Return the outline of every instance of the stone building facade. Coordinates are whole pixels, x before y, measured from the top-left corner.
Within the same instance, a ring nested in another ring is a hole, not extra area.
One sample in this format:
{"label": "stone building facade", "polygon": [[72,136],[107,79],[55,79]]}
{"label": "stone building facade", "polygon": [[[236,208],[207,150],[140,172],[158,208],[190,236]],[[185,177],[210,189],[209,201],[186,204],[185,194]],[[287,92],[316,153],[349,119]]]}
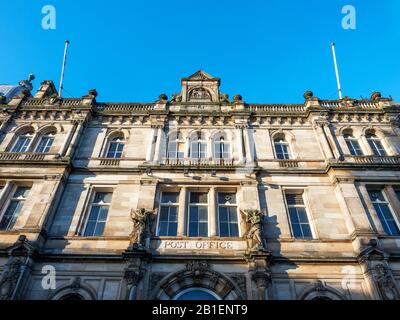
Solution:
{"label": "stone building facade", "polygon": [[0,299],[133,299],[190,299],[194,298],[275,300],[288,299],[400,299],[400,151],[399,104],[375,92],[369,100],[322,100],[306,91],[303,104],[247,104],[239,94],[232,99],[220,92],[220,80],[200,71],[181,81],[181,92],[169,98],[163,93],[155,103],[102,103],[96,101],[96,89],[79,99],[59,98],[53,83],[45,80],[33,97],[26,87],[18,95],[0,101]]}

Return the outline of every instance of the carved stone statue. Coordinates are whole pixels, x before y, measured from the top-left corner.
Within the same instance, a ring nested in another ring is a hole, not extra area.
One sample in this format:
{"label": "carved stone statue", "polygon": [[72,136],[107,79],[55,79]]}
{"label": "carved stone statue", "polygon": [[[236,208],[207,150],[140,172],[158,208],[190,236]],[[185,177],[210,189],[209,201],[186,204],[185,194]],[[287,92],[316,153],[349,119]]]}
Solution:
{"label": "carved stone statue", "polygon": [[181,102],[182,100],[182,99],[181,95],[174,93],[176,94],[173,94],[171,99],[171,103],[177,102]]}
{"label": "carved stone statue", "polygon": [[384,299],[387,300],[395,300],[399,299],[399,294],[393,279],[386,267],[382,264],[378,264],[374,267],[373,272],[374,278]]}
{"label": "carved stone statue", "polygon": [[209,92],[205,89],[201,87],[200,88],[196,88],[191,91],[189,97],[191,98],[188,100],[198,100],[211,101],[211,96]]}
{"label": "carved stone statue", "polygon": [[143,238],[146,233],[146,231],[148,231],[149,222],[152,215],[154,211],[143,208],[141,208],[136,210],[132,210],[131,215],[131,217],[133,221],[133,230],[131,236],[131,244],[136,244],[140,246],[144,245],[143,244]]}
{"label": "carved stone statue", "polygon": [[250,224],[250,228],[246,235],[247,239],[252,239],[252,246],[251,251],[260,251],[264,250],[264,242],[262,238],[263,222],[263,215],[261,211],[257,209],[246,209],[241,211],[245,217],[245,221]]}
{"label": "carved stone statue", "polygon": [[4,271],[3,275],[0,281],[0,300],[7,300],[11,299],[13,291],[14,291],[18,281],[18,279],[20,272],[21,264],[22,264],[20,260],[16,259],[16,260],[12,261],[10,265],[8,266],[8,270]]}
{"label": "carved stone statue", "polygon": [[227,94],[221,94],[220,97],[220,102],[223,103],[230,103],[229,99],[229,95]]}

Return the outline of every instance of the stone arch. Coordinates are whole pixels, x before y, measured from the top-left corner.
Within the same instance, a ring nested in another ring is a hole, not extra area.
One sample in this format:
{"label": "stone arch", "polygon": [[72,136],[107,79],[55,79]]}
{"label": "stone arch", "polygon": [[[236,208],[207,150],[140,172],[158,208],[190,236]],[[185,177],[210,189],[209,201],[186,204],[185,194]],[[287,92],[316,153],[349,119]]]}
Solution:
{"label": "stone arch", "polygon": [[280,129],[271,133],[271,142],[273,147],[274,157],[276,157],[275,142],[276,139],[283,138],[289,145],[290,152],[291,154],[291,158],[296,159],[298,158],[298,154],[295,147],[295,143],[296,141],[295,137],[291,131],[285,130]]}
{"label": "stone arch", "polygon": [[81,278],[78,277],[73,280],[71,284],[66,285],[56,290],[51,297],[50,300],[73,300],[70,298],[74,297],[78,298],[79,296],[81,300],[96,300],[96,293],[94,289],[87,285],[82,283]]}
{"label": "stone arch", "polygon": [[198,102],[202,101],[207,102],[212,102],[213,100],[213,93],[208,89],[202,86],[198,86],[191,88],[189,92],[188,93],[189,101],[198,101]]}
{"label": "stone arch", "polygon": [[337,290],[331,287],[330,287],[318,280],[313,284],[305,288],[299,296],[299,300],[346,300],[345,296],[342,294]]}
{"label": "stone arch", "polygon": [[227,276],[221,273],[211,269],[207,262],[197,261],[192,261],[187,264],[185,269],[179,271],[169,275],[162,279],[151,294],[151,299],[162,300],[172,300],[183,291],[192,288],[200,288],[208,290],[214,293],[223,300],[244,300],[244,294],[236,283]]}
{"label": "stone arch", "polygon": [[56,134],[60,131],[55,125],[51,124],[49,125],[45,125],[39,128],[37,132],[38,135],[40,136],[48,134]]}

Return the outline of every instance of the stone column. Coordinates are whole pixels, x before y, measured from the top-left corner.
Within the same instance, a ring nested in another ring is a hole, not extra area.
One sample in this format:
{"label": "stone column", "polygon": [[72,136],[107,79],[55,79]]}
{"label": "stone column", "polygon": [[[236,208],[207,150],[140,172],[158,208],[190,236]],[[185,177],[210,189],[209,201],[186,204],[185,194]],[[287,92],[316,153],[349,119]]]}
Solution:
{"label": "stone column", "polygon": [[215,187],[211,187],[209,193],[209,237],[213,237],[217,236],[218,232],[218,228],[217,223],[218,220],[217,217],[216,198],[216,189]]}
{"label": "stone column", "polygon": [[178,237],[182,237],[185,236],[186,224],[187,220],[186,218],[187,198],[187,187],[182,187],[180,190],[179,201],[178,222],[178,229],[177,233]]}
{"label": "stone column", "polygon": [[329,144],[323,127],[325,123],[321,121],[317,120],[313,122],[314,131],[316,135],[317,139],[318,142],[320,146],[324,156],[326,160],[333,159],[334,155]]}
{"label": "stone column", "polygon": [[371,147],[370,146],[364,133],[360,137],[360,141],[364,151],[365,151],[365,155],[368,155],[373,156],[374,154]]}
{"label": "stone column", "polygon": [[72,138],[71,143],[70,143],[66,153],[67,158],[68,157],[72,157],[73,154],[75,150],[79,143],[79,142],[82,132],[84,124],[84,121],[82,120],[77,120],[78,122],[77,127]]}
{"label": "stone column", "polygon": [[331,147],[331,149],[333,153],[335,158],[339,159],[342,158],[342,155],[336,143],[336,141],[331,131],[329,124],[327,124],[323,126],[324,131],[326,135],[328,143]]}
{"label": "stone column", "polygon": [[243,131],[242,127],[238,126],[237,125],[236,130],[237,148],[238,160],[240,163],[244,162],[245,156],[244,157],[243,142]]}
{"label": "stone column", "polygon": [[146,160],[147,161],[149,162],[153,160],[154,153],[155,139],[156,141],[157,128],[152,128],[152,130],[150,144],[147,151]]}
{"label": "stone column", "polygon": [[163,137],[163,127],[161,126],[159,126],[157,132],[157,138],[155,146],[154,157],[154,162],[159,162],[160,160],[160,150],[161,144]]}
{"label": "stone column", "polygon": [[254,146],[250,138],[250,131],[249,127],[246,127],[245,134],[244,133],[245,138],[246,162],[249,163],[250,163],[254,162]]}

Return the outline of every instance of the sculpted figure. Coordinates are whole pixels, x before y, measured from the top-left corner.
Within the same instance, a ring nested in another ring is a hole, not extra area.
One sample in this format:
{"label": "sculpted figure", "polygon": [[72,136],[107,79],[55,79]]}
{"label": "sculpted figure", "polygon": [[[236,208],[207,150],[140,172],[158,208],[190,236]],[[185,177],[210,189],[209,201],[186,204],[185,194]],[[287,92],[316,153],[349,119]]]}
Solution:
{"label": "sculpted figure", "polygon": [[9,265],[9,269],[8,270],[4,272],[3,276],[0,281],[0,300],[7,300],[11,299],[11,297],[17,283],[20,270],[21,263],[19,260],[15,260]]}
{"label": "sculpted figure", "polygon": [[131,216],[133,223],[133,230],[131,236],[131,244],[135,244],[142,245],[143,240],[143,236],[144,236],[147,230],[148,224],[150,220],[150,216],[152,215],[153,211],[145,209],[146,208],[141,208],[136,210],[132,210],[131,215]]}
{"label": "sculpted figure", "polygon": [[255,251],[263,250],[264,248],[264,242],[262,238],[262,233],[263,223],[262,225],[263,220],[263,216],[262,212],[256,209],[246,209],[241,211],[243,213],[245,217],[245,221],[250,224],[250,226],[249,230],[246,235],[247,239],[251,239],[253,244],[251,251],[252,250],[257,250]]}

